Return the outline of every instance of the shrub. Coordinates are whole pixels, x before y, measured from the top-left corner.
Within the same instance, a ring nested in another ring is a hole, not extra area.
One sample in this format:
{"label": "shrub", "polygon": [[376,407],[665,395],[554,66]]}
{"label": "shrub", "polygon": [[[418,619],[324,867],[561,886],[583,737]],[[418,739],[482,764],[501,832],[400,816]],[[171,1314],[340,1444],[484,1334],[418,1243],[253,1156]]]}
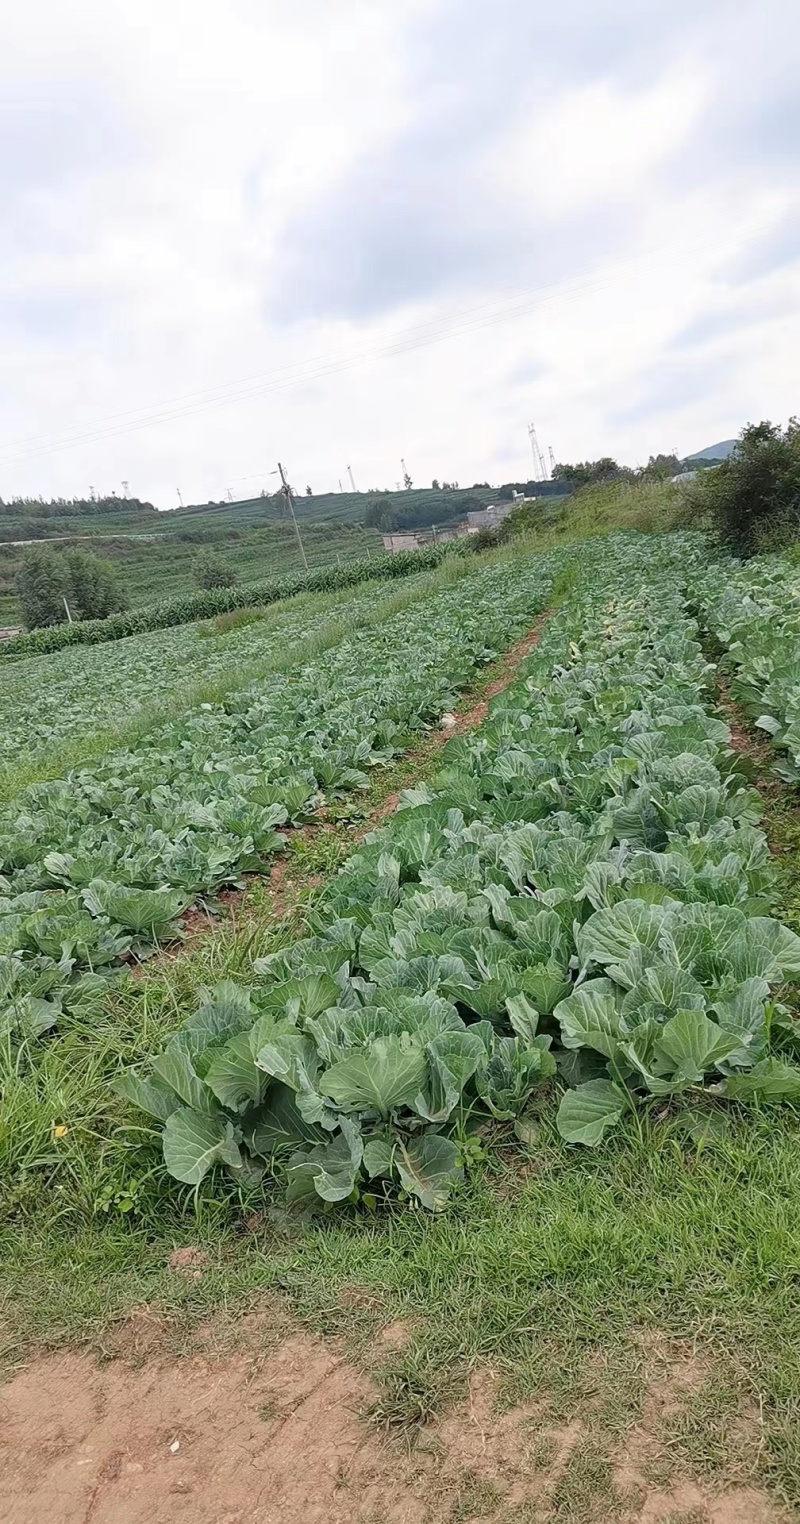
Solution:
{"label": "shrub", "polygon": [[687,500],[688,513],[707,518],[723,543],[738,555],[748,557],[761,551],[778,548],[797,539],[800,534],[800,421],[792,417],[785,429],[766,421],[745,426],[731,456],[717,468],[705,471],[693,485]]}
{"label": "shrub", "polygon": [[191,567],[193,578],[199,587],[206,590],[233,587],[238,580],[236,571],[226,559],[213,550],[202,550],[193,559]]}

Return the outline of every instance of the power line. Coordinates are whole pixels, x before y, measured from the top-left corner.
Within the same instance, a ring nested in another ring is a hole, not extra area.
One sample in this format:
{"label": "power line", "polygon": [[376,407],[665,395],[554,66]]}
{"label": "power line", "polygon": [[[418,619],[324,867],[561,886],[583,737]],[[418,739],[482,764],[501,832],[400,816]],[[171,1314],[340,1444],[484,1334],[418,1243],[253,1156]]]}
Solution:
{"label": "power line", "polygon": [[[437,318],[411,328],[401,337],[385,345],[364,350],[348,357],[301,361],[228,385],[183,395],[148,412],[145,406],[106,416],[73,437],[40,436],[43,442],[28,449],[18,448],[36,436],[9,444],[0,456],[0,464],[10,464],[19,459],[56,452],[187,417],[205,411],[291,388],[357,367],[367,361],[393,357],[517,317],[557,300],[571,300],[617,279],[626,268],[648,263],[654,254],[665,255],[663,244],[615,264],[613,268],[595,276],[580,277],[568,282],[555,281],[514,296],[508,305],[484,304],[451,315],[447,320]],[[667,258],[691,259],[708,246],[721,253],[725,248],[716,239],[713,243],[675,249]],[[765,230],[761,228],[739,243],[757,238]]]}

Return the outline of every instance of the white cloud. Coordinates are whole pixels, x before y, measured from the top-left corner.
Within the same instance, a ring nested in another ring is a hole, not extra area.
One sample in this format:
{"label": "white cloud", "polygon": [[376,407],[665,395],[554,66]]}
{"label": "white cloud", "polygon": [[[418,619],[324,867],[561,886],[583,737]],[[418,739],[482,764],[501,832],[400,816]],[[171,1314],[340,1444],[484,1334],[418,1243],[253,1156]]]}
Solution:
{"label": "white cloud", "polygon": [[[287,458],[297,483],[332,488],[350,460],[363,487],[395,480],[403,453],[416,480],[518,476],[528,471],[527,423],[532,416],[561,459],[609,452],[634,461],[659,448],[722,437],[755,413],[782,417],[793,411],[800,246],[792,245],[800,197],[790,163],[767,152],[775,125],[761,122],[765,157],[723,151],[726,132],[747,133],[748,116],[734,120],[738,86],[773,22],[770,0],[747,30],[709,31],[689,7],[675,7],[670,46],[641,67],[645,39],[630,27],[637,68],[603,62],[593,78],[588,47],[575,74],[559,50],[535,59],[529,96],[459,62],[458,14],[441,0],[402,0],[388,8],[362,0],[310,0],[290,9],[273,0],[178,0],[121,7],[83,0],[76,10],[37,0],[0,25],[0,93],[13,147],[0,155],[4,215],[0,299],[3,348],[0,494],[78,492],[128,481],[162,505],[215,496]],[[769,234],[778,253],[771,274],[730,275]],[[423,324],[455,331],[446,341],[378,357]],[[478,7],[488,58],[518,3],[503,0],[503,17]],[[789,79],[800,51],[800,23],[784,16],[781,62]],[[714,312],[730,324],[694,346],[679,337]],[[516,318],[491,320],[520,293]],[[763,321],[744,323],[756,301],[767,301]],[[263,376],[260,389],[234,383]]]}
{"label": "white cloud", "polygon": [[684,145],[709,94],[709,85],[697,65],[682,60],[651,86],[632,93],[605,79],[564,93],[545,103],[532,118],[526,109],[513,123],[498,152],[494,149],[485,173],[489,176],[500,174],[507,196],[523,194],[528,198],[531,216],[548,224],[573,214],[577,205],[585,209],[647,194],[653,172]]}

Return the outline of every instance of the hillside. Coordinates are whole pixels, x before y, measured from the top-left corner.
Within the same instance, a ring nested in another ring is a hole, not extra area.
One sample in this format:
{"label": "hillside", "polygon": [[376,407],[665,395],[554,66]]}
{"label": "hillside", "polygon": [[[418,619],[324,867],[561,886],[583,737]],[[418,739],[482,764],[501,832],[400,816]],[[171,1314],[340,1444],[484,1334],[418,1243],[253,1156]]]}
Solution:
{"label": "hillside", "polygon": [[722,441],[686,456],[685,460],[689,462],[714,461],[726,459],[732,452],[737,442],[734,438]]}
{"label": "hillside", "polygon": [[[55,550],[83,546],[117,563],[132,607],[192,591],[191,561],[200,547],[212,547],[232,563],[242,582],[302,571],[303,565],[292,522],[280,497],[257,498],[231,503],[209,503],[161,511],[146,503],[111,498],[99,503],[63,504],[38,503],[0,504],[0,625],[15,624],[18,616],[14,584],[25,545],[13,543],[51,541]],[[394,515],[403,514],[421,526],[450,522],[464,515],[467,496],[470,508],[495,500],[496,492],[488,487],[469,490],[414,490],[380,493],[348,493],[296,498],[296,511],[310,568],[358,558],[382,550],[379,530],[363,526],[368,505],[376,503]]]}
{"label": "hillside", "polygon": [[[193,533],[182,529],[136,537],[93,535],[91,539],[72,537],[51,542],[56,553],[72,547],[90,548],[117,565],[132,608],[196,590],[191,570],[192,561],[201,545],[219,551],[235,569],[241,583],[303,571],[303,564],[292,524],[276,522],[264,525],[220,527]],[[349,561],[382,551],[381,537],[377,530],[341,525],[307,525],[302,534],[308,565],[313,568],[332,563]],[[6,545],[0,548],[0,625],[15,625],[18,614],[14,583],[26,547]]]}
{"label": "hillside", "polygon": [[[47,503],[30,500],[23,503],[0,503],[0,542],[68,536],[100,538],[134,535],[202,536],[204,531],[219,533],[286,523],[287,513],[281,497],[258,497],[232,502],[210,502],[163,510],[137,500],[109,498],[97,503]],[[485,504],[497,498],[496,488],[480,487],[442,490],[414,489],[391,492],[348,492],[296,497],[296,514],[303,525],[363,525],[370,503],[392,512],[412,512],[428,525],[458,517],[465,496]]]}

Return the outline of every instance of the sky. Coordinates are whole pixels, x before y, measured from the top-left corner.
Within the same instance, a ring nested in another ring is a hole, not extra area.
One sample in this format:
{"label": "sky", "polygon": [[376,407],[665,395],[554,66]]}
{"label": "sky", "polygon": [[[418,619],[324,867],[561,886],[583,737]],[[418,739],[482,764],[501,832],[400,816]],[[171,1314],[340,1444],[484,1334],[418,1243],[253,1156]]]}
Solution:
{"label": "sky", "polygon": [[560,462],[609,455],[636,466],[661,449],[687,453],[736,434],[745,422],[800,412],[800,9],[789,0],[511,0],[297,0],[290,6],[275,0],[30,0],[0,20],[0,497],[82,495],[124,490],[164,507],[274,490],[279,459],[297,490],[331,491],[352,474],[359,489],[395,485],[404,459],[414,483],[525,480],[532,472],[528,424]]}

